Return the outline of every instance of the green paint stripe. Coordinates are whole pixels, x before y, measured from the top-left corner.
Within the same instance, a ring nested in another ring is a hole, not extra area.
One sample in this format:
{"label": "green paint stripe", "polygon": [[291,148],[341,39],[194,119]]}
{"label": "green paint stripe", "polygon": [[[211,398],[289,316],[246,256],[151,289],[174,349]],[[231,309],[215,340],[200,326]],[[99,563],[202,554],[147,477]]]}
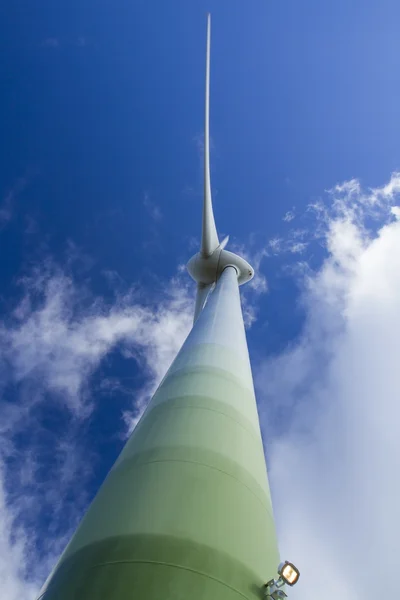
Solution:
{"label": "green paint stripe", "polygon": [[[97,542],[116,535],[139,534],[172,536],[191,540],[193,544],[207,545],[230,555],[242,564],[262,574],[266,558],[271,553],[276,557],[276,535],[272,514],[246,487],[234,479],[212,469],[186,462],[153,462],[146,465],[124,465],[110,473],[80,525],[65,554],[65,558],[90,543]],[[187,458],[187,453],[181,452],[180,458]],[[157,458],[165,457],[163,452]]]}
{"label": "green paint stripe", "polygon": [[202,576],[215,581],[244,598],[249,599],[243,593],[219,579],[208,574],[195,569],[175,564],[170,562],[150,561],[138,560],[134,561],[133,560],[129,561],[125,561],[109,562],[97,565],[90,568],[100,568],[108,565],[131,564],[143,564],[168,567],[175,569],[178,569],[190,572],[191,573]]}
{"label": "green paint stripe", "polygon": [[229,373],[217,369],[198,367],[200,368],[185,368],[180,370],[168,377],[158,389],[154,395],[149,405],[148,410],[157,404],[177,397],[195,395],[212,398],[226,405],[228,405],[241,414],[252,423],[253,427],[259,432],[259,422],[256,402],[254,393],[244,386],[233,376]]}
{"label": "green paint stripe", "polygon": [[171,381],[175,378],[189,374],[204,374],[207,376],[213,376],[218,377],[230,383],[232,383],[240,389],[245,391],[246,396],[254,396],[253,390],[248,388],[248,387],[240,376],[236,374],[233,369],[224,369],[216,366],[205,364],[207,365],[193,365],[184,365],[170,373],[163,380],[159,387],[166,383],[167,379]]}
{"label": "green paint stripe", "polygon": [[225,474],[231,477],[239,483],[245,486],[257,498],[273,518],[272,505],[269,488],[265,489],[255,480],[251,473],[227,457],[219,455],[211,451],[200,448],[191,448],[171,446],[167,448],[163,447],[156,447],[149,451],[135,453],[134,455],[123,460],[110,473],[109,477],[113,471],[124,469],[130,470],[140,465],[153,463],[170,462],[185,462],[204,466],[215,470]]}
{"label": "green paint stripe", "polygon": [[179,409],[183,409],[206,410],[225,417],[231,420],[246,431],[249,435],[249,439],[263,452],[263,448],[261,436],[259,429],[255,428],[252,422],[248,419],[240,412],[226,402],[221,402],[210,397],[196,394],[186,395],[178,396],[155,403],[152,402],[146,414],[146,419],[141,420],[131,438],[133,440],[136,431],[140,431],[144,427],[150,415],[154,416],[160,411]]}
{"label": "green paint stripe", "polygon": [[[272,504],[270,499],[258,484],[253,480],[251,485],[244,482],[243,470],[240,478],[227,471],[206,463],[198,461],[185,459],[176,459],[166,458],[150,460],[141,460],[143,454],[140,454],[137,461],[132,465],[128,463],[133,463],[133,459],[125,459],[118,467],[118,469],[124,468],[128,469],[131,468],[142,467],[150,464],[161,463],[183,463],[190,464],[214,470],[224,475],[233,479],[238,483],[246,488],[250,493],[254,495],[261,504],[269,513],[272,519],[273,518],[272,509]],[[252,479],[250,474],[246,479]],[[166,452],[162,449],[163,454]],[[240,470],[238,467],[236,470]]]}
{"label": "green paint stripe", "polygon": [[230,418],[222,412],[206,411],[188,406],[184,406],[185,399],[180,399],[180,410],[178,414],[172,401],[159,405],[149,412],[126,445],[114,467],[116,470],[123,462],[135,460],[143,463],[143,456],[152,456],[151,461],[162,457],[174,460],[190,458],[193,462],[202,463],[228,473],[246,485],[262,500],[266,495],[268,504],[271,505],[269,487],[261,439],[234,419]]}
{"label": "green paint stripe", "polygon": [[[158,406],[158,408],[166,408],[169,410],[187,410],[192,409],[209,411],[216,414],[221,415],[231,420],[245,430],[251,436],[251,440],[255,442],[259,446],[261,441],[257,431],[252,425],[252,424],[241,416],[236,418],[232,416],[229,412],[233,413],[233,409],[227,410],[218,410],[209,406],[200,405],[200,406],[193,403],[199,396],[194,395],[192,396],[187,396],[175,398],[174,400],[169,401],[167,407]],[[214,405],[216,400],[203,397],[202,399],[205,404],[205,400],[211,400]],[[185,405],[177,405],[181,401],[185,402]]]}
{"label": "green paint stripe", "polygon": [[181,368],[193,367],[201,367],[217,369],[233,375],[239,381],[240,385],[245,386],[249,391],[254,391],[250,364],[243,360],[243,358],[226,346],[215,344],[210,344],[204,343],[191,346],[184,346],[181,351],[177,356],[166,375],[167,378]]}
{"label": "green paint stripe", "polygon": [[88,545],[76,552],[62,563],[41,598],[45,600],[146,600],[158,600],[165,597],[183,600],[189,598],[193,600],[215,599],[222,600],[237,600],[238,596],[251,600],[259,600],[262,585],[275,575],[277,555],[273,553],[265,557],[265,570],[260,576],[229,555],[210,547],[195,543],[191,540],[165,536],[135,535],[137,536],[118,536]]}

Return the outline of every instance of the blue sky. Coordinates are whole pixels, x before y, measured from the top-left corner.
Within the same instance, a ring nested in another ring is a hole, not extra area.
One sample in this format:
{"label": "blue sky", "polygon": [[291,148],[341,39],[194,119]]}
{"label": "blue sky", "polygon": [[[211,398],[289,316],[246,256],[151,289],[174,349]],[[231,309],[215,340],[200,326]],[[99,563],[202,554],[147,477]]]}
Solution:
{"label": "blue sky", "polygon": [[[21,0],[0,8],[1,84],[0,112],[2,119],[0,189],[0,517],[0,573],[6,580],[8,598],[30,600],[46,575],[119,452],[127,434],[190,328],[194,286],[181,268],[198,248],[202,195],[202,148],[206,12],[212,12],[211,107],[211,169],[215,214],[219,233],[231,235],[230,248],[244,250],[257,269],[257,278],[242,294],[282,550],[303,568],[305,588],[293,591],[293,598],[310,598],[313,563],[320,556],[339,570],[342,597],[354,597],[345,561],[363,552],[364,563],[384,572],[385,565],[371,548],[392,548],[394,534],[384,519],[390,508],[372,490],[383,489],[382,497],[394,501],[399,495],[383,465],[400,450],[390,423],[400,386],[393,375],[398,357],[396,304],[400,299],[397,207],[400,188],[400,157],[398,4],[392,0],[324,3],[317,1],[142,0],[113,2]],[[370,457],[380,478],[373,481],[360,455],[368,456],[369,440],[383,450]],[[353,432],[358,406],[351,401],[365,395],[365,421]],[[351,544],[341,514],[359,514]],[[370,547],[364,543],[365,525],[372,513],[376,516]],[[298,475],[289,480],[283,475],[289,462]],[[379,356],[362,352],[379,344]],[[332,474],[324,487],[320,472]]]}

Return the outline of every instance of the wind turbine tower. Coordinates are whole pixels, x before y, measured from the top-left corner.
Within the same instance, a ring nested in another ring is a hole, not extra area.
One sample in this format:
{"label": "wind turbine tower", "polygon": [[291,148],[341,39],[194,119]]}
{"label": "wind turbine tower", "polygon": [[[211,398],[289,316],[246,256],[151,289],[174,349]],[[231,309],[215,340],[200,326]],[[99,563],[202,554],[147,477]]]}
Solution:
{"label": "wind turbine tower", "polygon": [[[188,262],[188,271],[198,285],[193,328],[150,402],[146,410],[39,595],[40,600],[256,600],[263,597],[277,599],[286,595],[281,588],[284,582],[291,584],[298,578],[298,571],[288,562],[278,570],[279,558],[271,500],[238,287],[253,278],[253,268],[241,257],[225,249],[228,237],[220,243],[214,219],[211,194],[209,143],[210,19],[208,16],[206,66],[204,180],[203,224],[200,251]],[[273,580],[277,570],[281,578]]]}

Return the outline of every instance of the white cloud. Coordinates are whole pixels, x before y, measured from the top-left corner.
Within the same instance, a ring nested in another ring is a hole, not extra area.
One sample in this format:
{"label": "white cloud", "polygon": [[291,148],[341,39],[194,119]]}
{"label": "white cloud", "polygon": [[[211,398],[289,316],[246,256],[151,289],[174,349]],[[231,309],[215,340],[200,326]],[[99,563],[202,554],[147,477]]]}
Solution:
{"label": "white cloud", "polygon": [[305,242],[298,242],[292,241],[288,246],[288,251],[293,254],[300,254],[304,252],[307,248],[309,243]]}
{"label": "white cloud", "polygon": [[[278,439],[270,444],[270,473],[282,555],[298,564],[302,574],[299,584],[289,592],[293,600],[322,597],[327,600],[363,598],[373,600],[378,596],[396,597],[398,585],[396,579],[387,575],[398,570],[398,557],[400,486],[397,475],[400,468],[399,402],[400,388],[398,369],[400,362],[400,222],[393,219],[392,204],[400,190],[399,175],[395,172],[387,185],[365,191],[356,179],[331,189],[332,211],[325,205],[324,218],[327,257],[318,273],[305,270],[303,301],[307,315],[302,333],[283,354],[264,362],[258,371],[257,386],[261,402],[262,426],[267,437],[273,434],[272,420],[281,433]],[[365,219],[373,216],[382,224],[373,232],[366,228]]]}
{"label": "white cloud", "polygon": [[49,37],[44,39],[41,43],[41,47],[52,48],[58,48],[62,46],[75,46],[83,48],[87,46],[91,43],[85,35],[80,35],[76,38],[71,40],[63,40],[58,37]]}
{"label": "white cloud", "polygon": [[295,213],[294,209],[291,210],[286,212],[283,218],[281,219],[285,222],[291,222],[295,217]]}
{"label": "white cloud", "polygon": [[269,240],[269,241],[267,245],[268,248],[270,253],[275,255],[281,253],[282,251],[282,245],[284,241],[281,237],[276,236]]}
{"label": "white cloud", "polygon": [[162,213],[160,207],[151,200],[149,192],[145,192],[143,200],[143,204],[146,210],[153,221],[158,222],[162,219]]}
{"label": "white cloud", "polygon": [[2,200],[0,204],[0,230],[6,226],[12,219],[14,215],[15,209],[15,201],[19,194],[23,191],[26,186],[28,182],[28,176],[25,176],[18,179],[14,184],[7,192]]}
{"label": "white cloud", "polygon": [[275,236],[268,241],[264,249],[264,256],[280,256],[290,254],[294,255],[304,253],[309,246],[312,237],[309,230],[296,228],[289,231],[286,237]]}
{"label": "white cloud", "polygon": [[400,207],[398,206],[395,206],[391,207],[391,212],[394,217],[398,219],[400,219]]}
{"label": "white cloud", "polygon": [[366,217],[382,218],[385,213],[388,220],[390,213],[390,207],[393,203],[396,196],[400,191],[400,172],[393,172],[388,183],[380,187],[375,188],[363,189],[360,182],[355,179],[335,186],[327,192],[332,196],[334,209],[338,215],[346,216],[356,222],[358,226],[364,226]]}
{"label": "white cloud", "polygon": [[171,282],[157,304],[144,303],[138,292],[132,290],[117,296],[113,305],[108,305],[99,298],[93,298],[83,285],[77,286],[72,277],[50,263],[22,280],[23,296],[13,311],[13,317],[0,325],[0,346],[2,358],[8,365],[7,373],[8,381],[17,383],[29,377],[39,379],[46,390],[58,395],[70,410],[78,414],[91,408],[92,402],[88,388],[91,376],[99,366],[106,355],[117,346],[140,361],[151,379],[161,378],[164,368],[168,367],[190,325],[191,299],[186,288],[177,279]]}
{"label": "white cloud", "polygon": [[6,197],[0,207],[0,227],[2,227],[6,224],[12,219],[13,213],[8,198]]}
{"label": "white cloud", "polygon": [[15,533],[12,518],[8,507],[6,501],[4,489],[2,483],[4,474],[0,471],[0,576],[2,596],[8,600],[32,600],[36,591],[35,586],[30,584],[25,581],[22,565],[25,563],[26,545],[26,540],[20,532]]}
{"label": "white cloud", "polygon": [[381,200],[392,201],[396,194],[399,194],[400,190],[400,172],[394,172],[391,177],[388,183],[382,186],[382,187],[370,189],[369,192],[375,202]]}

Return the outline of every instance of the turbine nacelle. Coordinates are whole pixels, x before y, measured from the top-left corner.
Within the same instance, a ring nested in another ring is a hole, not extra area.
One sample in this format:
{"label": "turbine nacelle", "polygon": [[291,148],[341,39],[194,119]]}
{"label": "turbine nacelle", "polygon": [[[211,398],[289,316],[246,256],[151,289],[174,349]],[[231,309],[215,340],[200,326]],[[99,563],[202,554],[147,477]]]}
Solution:
{"label": "turbine nacelle", "polygon": [[222,243],[211,255],[206,257],[200,252],[194,255],[188,262],[187,267],[189,274],[198,284],[207,285],[215,284],[225,268],[231,266],[236,269],[239,286],[252,279],[254,275],[254,270],[250,264],[243,258],[233,253],[222,248]]}

